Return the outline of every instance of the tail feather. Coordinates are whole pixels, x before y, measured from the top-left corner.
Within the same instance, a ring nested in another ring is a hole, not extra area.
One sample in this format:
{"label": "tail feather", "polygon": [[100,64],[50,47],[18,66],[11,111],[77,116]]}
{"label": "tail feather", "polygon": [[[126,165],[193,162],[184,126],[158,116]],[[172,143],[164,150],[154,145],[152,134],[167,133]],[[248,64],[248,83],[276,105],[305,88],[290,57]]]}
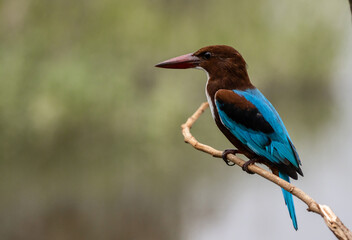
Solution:
{"label": "tail feather", "polygon": [[[298,227],[296,217],[294,204],[292,194],[290,193],[284,189],[282,189],[283,194],[285,202],[286,206],[287,205],[290,217],[291,217],[293,225],[296,231],[297,229],[298,231]],[[290,183],[289,176],[281,172],[279,172],[279,177],[284,180]]]}

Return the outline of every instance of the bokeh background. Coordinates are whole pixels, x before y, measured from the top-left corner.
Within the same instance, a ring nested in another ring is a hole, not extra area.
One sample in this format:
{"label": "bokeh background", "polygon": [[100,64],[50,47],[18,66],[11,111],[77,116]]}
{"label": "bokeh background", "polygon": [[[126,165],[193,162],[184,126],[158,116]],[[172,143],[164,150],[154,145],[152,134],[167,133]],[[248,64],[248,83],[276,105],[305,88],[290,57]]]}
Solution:
{"label": "bokeh background", "polygon": [[[301,156],[305,177],[293,182],[319,202],[329,205],[348,227],[352,228],[352,174],[352,126],[352,48],[351,15],[347,1],[255,0],[182,1],[178,0],[92,0],[80,1],[58,0],[1,0],[0,6],[0,239],[190,239],[330,239],[334,238],[319,216],[307,212],[304,204],[296,201],[299,232],[294,231],[279,188],[257,177],[246,174],[238,167],[228,167],[220,160],[194,150],[183,142],[180,126],[206,98],[204,94],[205,73],[194,70],[181,71],[158,69],[152,67],[158,62],[214,44],[228,44],[239,50],[247,61],[252,82],[270,99],[281,115]],[[194,126],[193,133],[201,141],[220,149],[231,148],[230,144],[217,129],[208,110]]]}

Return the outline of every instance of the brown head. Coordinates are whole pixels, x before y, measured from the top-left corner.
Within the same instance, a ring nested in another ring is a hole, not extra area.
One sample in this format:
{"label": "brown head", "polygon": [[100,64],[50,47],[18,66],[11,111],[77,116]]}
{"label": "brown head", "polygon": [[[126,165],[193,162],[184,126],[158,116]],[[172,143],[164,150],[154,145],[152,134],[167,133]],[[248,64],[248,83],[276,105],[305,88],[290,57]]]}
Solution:
{"label": "brown head", "polygon": [[233,48],[229,46],[223,45],[215,45],[211,46],[204,47],[193,53],[188,54],[167,60],[156,65],[156,67],[177,69],[198,68],[204,69],[208,73],[210,78],[214,80],[216,79],[228,82],[228,84],[230,80],[233,84],[235,82],[247,85],[251,85],[249,79],[246,67],[246,62],[238,51]]}

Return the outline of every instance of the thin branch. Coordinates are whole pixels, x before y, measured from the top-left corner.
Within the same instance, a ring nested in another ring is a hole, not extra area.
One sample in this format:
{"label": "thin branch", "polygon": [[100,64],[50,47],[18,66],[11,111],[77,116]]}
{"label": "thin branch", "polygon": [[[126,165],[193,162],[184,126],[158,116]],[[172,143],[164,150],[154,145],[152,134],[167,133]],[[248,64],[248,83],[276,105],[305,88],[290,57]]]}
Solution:
{"label": "thin branch", "polygon": [[[352,234],[351,232],[332,211],[328,206],[319,204],[315,201],[310,196],[305,193],[300,189],[289,183],[283,180],[270,172],[263,169],[258,166],[253,164],[248,166],[248,169],[253,172],[272,182],[291,193],[306,204],[307,204],[308,208],[307,210],[318,214],[323,217],[326,224],[333,233],[338,239],[345,240],[352,240]],[[184,137],[184,141],[192,145],[196,149],[210,154],[215,157],[220,158],[222,157],[222,151],[217,150],[210,146],[201,143],[197,141],[195,137],[191,134],[190,129],[192,126],[205,110],[209,106],[208,103],[203,103],[198,109],[182,126],[182,133]],[[227,158],[238,166],[242,167],[245,161],[239,158],[232,154],[228,154]]]}

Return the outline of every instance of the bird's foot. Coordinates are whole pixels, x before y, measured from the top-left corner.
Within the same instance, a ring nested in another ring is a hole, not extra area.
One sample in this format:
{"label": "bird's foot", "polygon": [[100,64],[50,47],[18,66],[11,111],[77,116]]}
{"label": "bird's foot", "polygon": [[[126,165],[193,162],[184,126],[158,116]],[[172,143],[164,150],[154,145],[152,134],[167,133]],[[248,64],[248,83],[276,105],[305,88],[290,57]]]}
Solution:
{"label": "bird's foot", "polygon": [[243,167],[242,165],[242,170],[248,173],[249,174],[254,174],[253,172],[248,169],[248,166],[253,164],[259,160],[255,158],[254,158],[252,159],[251,159],[244,163]]}
{"label": "bird's foot", "polygon": [[239,150],[233,149],[228,149],[224,150],[222,154],[222,158],[227,165],[229,166],[233,166],[236,164],[232,162],[227,159],[227,155],[230,154],[237,155],[235,154],[239,153]]}

